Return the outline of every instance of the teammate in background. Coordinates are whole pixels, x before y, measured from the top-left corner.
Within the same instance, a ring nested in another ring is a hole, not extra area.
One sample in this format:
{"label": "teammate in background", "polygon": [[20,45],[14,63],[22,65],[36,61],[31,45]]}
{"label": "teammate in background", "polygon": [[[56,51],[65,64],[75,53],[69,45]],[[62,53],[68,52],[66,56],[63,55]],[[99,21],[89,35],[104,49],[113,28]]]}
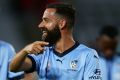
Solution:
{"label": "teammate in background", "polygon": [[20,71],[24,71],[28,73],[30,72],[37,71],[37,72],[39,76],[40,80],[101,80],[101,72],[99,68],[99,59],[97,54],[96,51],[90,48],[89,48],[82,44],[74,40],[73,35],[73,30],[75,18],[75,9],[72,8],[72,5],[68,4],[58,3],[56,4],[51,4],[47,6],[42,18],[44,20],[39,24],[39,28],[42,30],[43,34],[42,36],[44,41],[37,41],[32,43],[28,45],[19,52],[17,54],[14,58],[10,65],[10,70],[14,72]]}
{"label": "teammate in background", "polygon": [[23,72],[15,73],[9,71],[9,65],[10,61],[13,57],[14,55],[15,57],[15,52],[13,47],[11,47],[13,46],[8,43],[3,41],[0,41],[0,80],[20,80],[23,76]]}
{"label": "teammate in background", "polygon": [[118,30],[115,26],[109,25],[107,25],[103,27],[100,32],[99,36],[96,41],[96,49],[98,52],[100,56],[100,65],[102,74],[102,78],[104,78],[101,80],[120,80],[120,57],[117,56],[116,50],[118,42],[118,34],[119,34]]}

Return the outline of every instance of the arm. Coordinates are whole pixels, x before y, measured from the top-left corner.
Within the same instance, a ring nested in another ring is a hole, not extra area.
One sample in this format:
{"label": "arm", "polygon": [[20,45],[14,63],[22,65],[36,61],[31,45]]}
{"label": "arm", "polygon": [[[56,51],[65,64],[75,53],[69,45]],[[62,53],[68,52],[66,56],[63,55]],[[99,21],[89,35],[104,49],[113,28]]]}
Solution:
{"label": "arm", "polygon": [[87,55],[85,67],[84,76],[84,80],[95,80],[93,79],[98,80],[102,80],[100,67],[99,66],[99,59],[97,54],[96,51],[92,50],[93,51],[90,51],[88,55]]}
{"label": "arm", "polygon": [[29,73],[25,74],[24,80],[38,80],[39,78],[37,72],[31,72],[33,73]]}
{"label": "arm", "polygon": [[32,67],[32,61],[28,58],[27,57],[28,54],[37,54],[43,52],[44,48],[45,45],[49,45],[47,44],[49,43],[41,41],[37,41],[33,43],[28,45],[19,52],[15,55],[17,56],[15,56],[10,64],[10,70],[14,72],[21,71],[29,71]]}
{"label": "arm", "polygon": [[11,62],[10,65],[10,69],[12,72],[25,71],[29,70],[32,66],[32,63],[30,59],[28,58],[27,57],[28,53],[26,51],[22,50],[19,52],[18,52]]}

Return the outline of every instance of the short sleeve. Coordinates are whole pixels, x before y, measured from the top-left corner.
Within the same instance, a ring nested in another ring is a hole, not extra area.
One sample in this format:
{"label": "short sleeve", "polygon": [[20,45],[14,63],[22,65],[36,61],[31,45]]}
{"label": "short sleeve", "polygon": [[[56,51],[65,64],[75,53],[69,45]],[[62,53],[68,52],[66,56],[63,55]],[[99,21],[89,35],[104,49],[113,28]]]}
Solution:
{"label": "short sleeve", "polygon": [[36,71],[38,71],[39,67],[41,64],[40,60],[41,62],[40,58],[41,60],[41,54],[37,55],[31,54],[27,56],[32,62],[32,67],[29,71],[25,71],[26,73],[30,73]]}
{"label": "short sleeve", "polygon": [[94,50],[90,50],[88,53],[86,60],[84,74],[84,80],[102,80],[100,66],[99,65],[100,61],[99,63],[99,58],[97,52]]}

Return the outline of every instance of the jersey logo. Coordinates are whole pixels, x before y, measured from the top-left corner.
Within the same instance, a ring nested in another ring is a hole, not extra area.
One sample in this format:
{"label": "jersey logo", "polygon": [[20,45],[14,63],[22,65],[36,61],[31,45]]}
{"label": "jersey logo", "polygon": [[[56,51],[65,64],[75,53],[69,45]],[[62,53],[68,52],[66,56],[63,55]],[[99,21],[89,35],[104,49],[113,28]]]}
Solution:
{"label": "jersey logo", "polygon": [[97,69],[93,72],[97,75],[101,75],[101,73],[100,69]]}
{"label": "jersey logo", "polygon": [[64,59],[63,60],[57,59],[55,60],[59,62],[62,64]]}
{"label": "jersey logo", "polygon": [[94,75],[89,77],[90,80],[102,80],[101,76],[101,72],[100,69],[95,69],[94,71]]}
{"label": "jersey logo", "polygon": [[76,69],[78,64],[78,60],[74,60],[70,62],[70,66],[74,71]]}

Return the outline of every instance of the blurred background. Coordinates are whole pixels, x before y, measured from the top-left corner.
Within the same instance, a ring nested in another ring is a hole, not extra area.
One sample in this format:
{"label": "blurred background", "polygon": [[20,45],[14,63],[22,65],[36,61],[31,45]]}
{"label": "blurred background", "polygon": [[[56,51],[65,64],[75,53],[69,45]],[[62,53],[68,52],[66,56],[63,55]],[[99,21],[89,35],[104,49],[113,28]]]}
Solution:
{"label": "blurred background", "polygon": [[[76,24],[74,30],[74,37],[79,41],[88,45],[88,44],[92,44],[96,38],[102,26],[107,25],[112,25],[117,26],[120,31],[120,1],[118,0],[0,0],[0,40],[3,40],[9,42],[15,47],[16,51],[18,51],[25,46],[25,45],[35,41],[41,40],[41,35],[38,25],[41,21],[41,18],[46,5],[46,4],[54,2],[65,2],[73,4],[77,11],[76,18]],[[117,51],[120,52],[120,43],[119,43]],[[119,40],[120,42],[120,39]]]}

